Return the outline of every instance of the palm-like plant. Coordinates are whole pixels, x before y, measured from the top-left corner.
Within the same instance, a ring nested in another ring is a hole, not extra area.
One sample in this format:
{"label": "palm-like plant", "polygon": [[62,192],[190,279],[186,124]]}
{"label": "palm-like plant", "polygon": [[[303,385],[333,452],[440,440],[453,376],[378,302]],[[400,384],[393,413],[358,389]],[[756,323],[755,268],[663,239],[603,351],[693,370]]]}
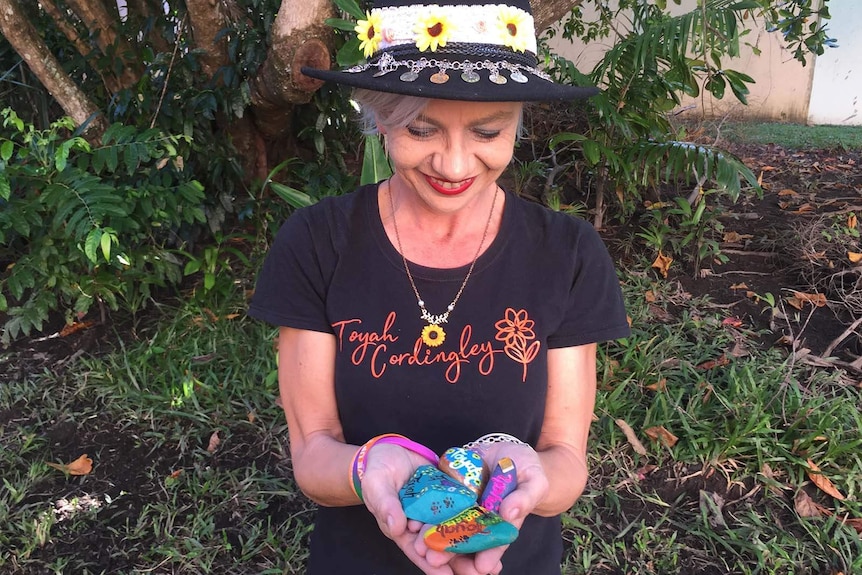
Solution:
{"label": "palm-like plant", "polygon": [[[764,18],[769,28],[779,30],[804,63],[805,49],[819,53],[831,42],[818,18],[829,18],[825,7],[812,11],[811,1],[795,0],[780,3],[767,0],[701,0],[694,11],[671,17],[663,1],[620,0],[614,9],[602,1],[594,0],[599,16],[595,22],[585,22],[581,8],[576,7],[563,27],[563,37],[579,37],[586,42],[615,35],[616,41],[588,76],[580,73],[570,61],[548,54],[551,72],[561,81],[598,85],[604,91],[593,99],[588,121],[589,129],[584,134],[561,133],[551,143],[577,142],[597,181],[595,227],[602,227],[608,190],[616,189],[623,215],[629,214],[634,200],[640,199],[649,182],[694,178],[695,186],[687,200],[694,205],[701,200],[703,186],[708,184],[736,199],[741,191],[740,180],[759,192],[757,178],[742,162],[725,151],[711,146],[686,142],[673,130],[667,113],[680,105],[680,95],[698,96],[704,89],[720,100],[728,88],[744,104],[753,78],[724,65],[738,54],[744,33],[743,18]],[[800,24],[809,18],[815,21],[806,28]]]}

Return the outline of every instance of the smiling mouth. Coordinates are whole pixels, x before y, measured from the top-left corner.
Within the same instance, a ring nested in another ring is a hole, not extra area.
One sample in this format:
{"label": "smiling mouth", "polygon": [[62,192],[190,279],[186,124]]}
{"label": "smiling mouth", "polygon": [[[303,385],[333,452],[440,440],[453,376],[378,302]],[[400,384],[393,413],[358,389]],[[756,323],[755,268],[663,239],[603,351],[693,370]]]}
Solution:
{"label": "smiling mouth", "polygon": [[475,177],[457,182],[452,182],[431,177],[426,175],[426,180],[432,188],[434,188],[439,193],[447,195],[456,195],[461,193],[468,189],[475,180]]}

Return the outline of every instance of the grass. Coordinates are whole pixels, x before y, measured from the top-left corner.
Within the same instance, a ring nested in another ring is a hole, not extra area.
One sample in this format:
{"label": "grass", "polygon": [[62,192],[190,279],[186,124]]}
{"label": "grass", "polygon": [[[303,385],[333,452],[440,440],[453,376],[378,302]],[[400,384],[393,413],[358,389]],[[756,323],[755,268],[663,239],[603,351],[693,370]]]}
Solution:
{"label": "grass", "polygon": [[[229,319],[244,302],[236,297],[228,306],[205,310],[193,304],[160,311],[158,323],[140,331],[138,341],[117,337],[120,349],[103,357],[81,360],[72,371],[57,375],[48,373],[0,387],[0,439],[4,489],[0,490],[0,573],[302,573],[312,508],[292,483],[286,458],[286,430],[280,408],[275,403],[272,342],[273,330],[241,316]],[[65,476],[46,463],[71,461],[85,451],[94,461],[94,471],[88,476]],[[94,499],[97,503],[64,516],[56,511],[60,496],[75,501]],[[209,448],[214,432],[221,441],[216,449]]]}
{"label": "grass", "polygon": [[[80,359],[64,372],[45,372],[0,386],[0,465],[4,489],[0,489],[0,573],[303,573],[313,508],[291,482],[286,432],[276,395],[272,339],[276,331],[242,316],[245,300],[237,291],[218,305],[191,302],[172,308],[162,306],[153,324],[137,328],[135,337],[117,333],[118,349],[101,357]],[[565,574],[667,573],[825,574],[862,572],[862,541],[844,518],[862,518],[862,401],[858,392],[827,371],[791,366],[783,355],[756,347],[757,334],[722,325],[724,310],[706,299],[689,298],[672,282],[659,282],[631,269],[622,276],[633,329],[631,338],[602,346],[600,387],[590,455],[593,472],[587,493],[563,519],[568,548],[563,564]],[[67,477],[46,463],[70,461],[85,452],[95,461],[93,474]],[[811,482],[809,459],[847,497],[843,502],[829,497]],[[821,517],[801,518],[795,503],[802,493],[821,506]],[[626,421],[647,449],[646,456],[635,452],[616,420]],[[672,446],[649,440],[646,430],[660,426],[679,438]],[[673,320],[655,318],[655,306],[673,311]],[[71,504],[72,513],[58,512],[60,498]],[[749,354],[730,354],[744,344]],[[214,432],[221,443],[210,448]]]}
{"label": "grass", "polygon": [[738,123],[723,123],[720,129],[721,137],[734,142],[740,142],[757,145],[775,144],[788,149],[860,150],[862,150],[862,126],[839,126],[817,125],[813,126],[784,123],[758,123],[740,122]]}

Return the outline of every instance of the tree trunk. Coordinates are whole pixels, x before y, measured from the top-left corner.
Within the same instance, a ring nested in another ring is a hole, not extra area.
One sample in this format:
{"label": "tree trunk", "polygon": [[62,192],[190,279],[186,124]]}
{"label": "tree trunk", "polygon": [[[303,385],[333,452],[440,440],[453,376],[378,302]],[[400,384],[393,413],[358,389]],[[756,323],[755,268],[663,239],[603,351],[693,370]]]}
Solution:
{"label": "tree trunk", "polygon": [[[157,19],[164,16],[164,8],[155,7],[149,0],[127,0],[127,17],[129,21],[139,29],[143,30],[149,19]],[[151,28],[150,32],[147,39],[152,45],[156,53],[165,53],[170,52],[172,48],[166,39],[162,34],[158,26]]]}
{"label": "tree trunk", "polygon": [[533,10],[533,15],[537,32],[542,32],[556,23],[567,14],[575,7],[581,4],[583,0],[531,0],[531,6]]}
{"label": "tree trunk", "polygon": [[291,111],[293,105],[310,101],[312,93],[321,86],[322,82],[301,74],[300,67],[305,66],[329,69],[331,56],[328,48],[332,34],[331,29],[324,24],[324,19],[335,16],[331,0],[287,0],[282,3],[273,26],[273,40],[267,57],[252,85],[252,105],[258,129],[271,141],[291,132]]}
{"label": "tree trunk", "polygon": [[195,44],[203,53],[200,58],[201,68],[208,78],[214,77],[219,68],[226,66],[229,62],[226,37],[222,36],[220,40],[216,40],[217,35],[225,26],[226,20],[222,11],[224,3],[217,0],[185,0]]}
{"label": "tree trunk", "polygon": [[0,31],[53,97],[78,126],[90,122],[85,132],[89,139],[99,138],[107,127],[106,119],[95,105],[74,82],[70,79],[22,10],[18,0],[4,0],[0,8]]}
{"label": "tree trunk", "polygon": [[[120,67],[122,71],[116,75],[118,84],[121,89],[128,89],[135,85],[140,78],[139,63],[134,57],[134,52],[126,39],[117,33],[117,20],[111,17],[102,0],[66,0],[67,4],[89,30],[94,30],[98,32],[95,37],[97,43],[103,53],[119,60]],[[115,69],[117,65],[110,68]]]}

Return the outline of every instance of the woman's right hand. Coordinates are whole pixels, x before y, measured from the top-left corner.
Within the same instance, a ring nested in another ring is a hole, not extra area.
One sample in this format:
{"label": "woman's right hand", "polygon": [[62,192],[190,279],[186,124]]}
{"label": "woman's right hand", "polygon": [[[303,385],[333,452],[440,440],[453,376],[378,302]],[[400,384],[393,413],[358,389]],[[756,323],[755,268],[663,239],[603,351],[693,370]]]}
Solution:
{"label": "woman's right hand", "polygon": [[429,526],[413,520],[408,520],[403,511],[398,494],[401,488],[412,476],[417,468],[428,463],[423,457],[400,446],[388,444],[376,444],[369,450],[362,485],[363,497],[367,508],[375,517],[382,533],[394,541],[410,560],[427,575],[453,575],[453,569],[448,565],[453,554],[428,551],[421,536]]}

